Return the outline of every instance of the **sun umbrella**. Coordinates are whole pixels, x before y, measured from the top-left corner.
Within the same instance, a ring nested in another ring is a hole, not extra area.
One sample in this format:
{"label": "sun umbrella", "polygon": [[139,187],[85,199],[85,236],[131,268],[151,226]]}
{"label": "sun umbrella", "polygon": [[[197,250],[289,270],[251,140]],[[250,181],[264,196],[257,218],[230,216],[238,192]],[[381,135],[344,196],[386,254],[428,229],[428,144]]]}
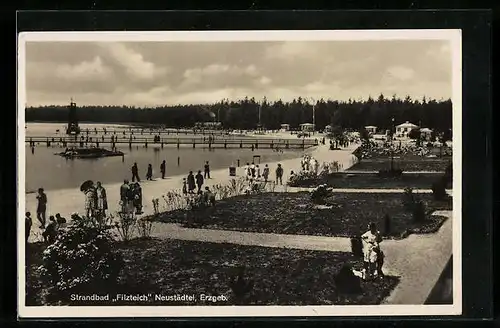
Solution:
{"label": "sun umbrella", "polygon": [[91,187],[93,186],[93,182],[92,180],[88,180],[84,182],[83,182],[80,188],[81,191],[83,192],[87,190]]}

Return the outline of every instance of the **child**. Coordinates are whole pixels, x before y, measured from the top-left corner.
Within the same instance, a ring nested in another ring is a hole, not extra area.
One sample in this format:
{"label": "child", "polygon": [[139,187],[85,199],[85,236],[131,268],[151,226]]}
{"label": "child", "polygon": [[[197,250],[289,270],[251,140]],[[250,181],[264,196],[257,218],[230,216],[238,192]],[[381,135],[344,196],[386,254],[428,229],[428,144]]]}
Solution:
{"label": "child", "polygon": [[25,234],[26,242],[28,242],[28,239],[30,234],[32,223],[31,213],[30,212],[26,212],[25,223]]}
{"label": "child", "polygon": [[269,173],[269,169],[268,164],[266,164],[263,171],[263,176],[265,180],[266,183],[268,181]]}
{"label": "child", "polygon": [[57,225],[54,216],[50,216],[49,219],[49,223],[46,228],[44,232],[42,234],[43,237],[45,242],[49,242],[47,243],[52,244],[55,240],[57,233]]}

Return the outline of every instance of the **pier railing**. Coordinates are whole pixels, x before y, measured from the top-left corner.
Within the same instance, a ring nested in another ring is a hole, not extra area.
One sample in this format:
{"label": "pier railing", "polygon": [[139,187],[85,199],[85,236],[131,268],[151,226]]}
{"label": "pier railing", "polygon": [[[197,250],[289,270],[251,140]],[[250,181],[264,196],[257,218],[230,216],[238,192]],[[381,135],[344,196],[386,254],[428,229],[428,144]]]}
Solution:
{"label": "pier railing", "polygon": [[72,145],[76,145],[81,147],[90,146],[110,145],[114,147],[121,144],[127,144],[130,148],[134,145],[142,145],[146,147],[149,145],[158,145],[162,147],[169,145],[175,145],[179,147],[182,145],[189,145],[195,148],[198,146],[212,148],[255,148],[286,149],[299,148],[303,149],[318,145],[318,140],[314,139],[287,139],[265,138],[246,138],[196,137],[172,137],[152,136],[148,137],[130,136],[101,136],[89,137],[85,136],[73,137],[68,136],[60,137],[40,137],[35,136],[31,137],[26,137],[26,141],[32,148],[36,145],[58,146],[65,147]]}

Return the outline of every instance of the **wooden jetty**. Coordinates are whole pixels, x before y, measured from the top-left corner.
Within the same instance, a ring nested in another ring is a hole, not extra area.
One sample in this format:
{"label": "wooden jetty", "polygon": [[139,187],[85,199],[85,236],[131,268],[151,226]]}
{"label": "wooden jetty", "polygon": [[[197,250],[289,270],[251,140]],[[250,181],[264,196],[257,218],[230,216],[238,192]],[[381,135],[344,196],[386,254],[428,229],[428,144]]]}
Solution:
{"label": "wooden jetty", "polygon": [[39,137],[35,136],[31,137],[26,137],[26,141],[32,148],[36,145],[58,146],[65,147],[72,145],[76,145],[80,147],[89,146],[111,145],[114,149],[115,145],[126,144],[131,148],[134,145],[142,145],[147,148],[149,144],[162,147],[167,146],[176,146],[178,149],[181,146],[192,146],[192,148],[200,147],[209,148],[224,148],[281,149],[304,149],[318,145],[318,140],[308,139],[284,139],[262,138],[230,138],[226,139],[220,138],[194,137],[186,138],[182,138],[154,136],[149,137],[131,136],[124,137],[114,136],[104,136],[89,137],[81,136],[76,138],[71,136],[43,137]]}
{"label": "wooden jetty", "polygon": [[223,130],[204,129],[198,128],[171,128],[129,127],[123,126],[124,127],[92,128],[82,128],[80,134],[83,135],[99,135],[103,134],[108,135],[131,134],[138,135],[151,135],[155,134],[160,135],[186,135],[190,134],[201,135],[218,135],[216,136],[230,135],[229,131]]}

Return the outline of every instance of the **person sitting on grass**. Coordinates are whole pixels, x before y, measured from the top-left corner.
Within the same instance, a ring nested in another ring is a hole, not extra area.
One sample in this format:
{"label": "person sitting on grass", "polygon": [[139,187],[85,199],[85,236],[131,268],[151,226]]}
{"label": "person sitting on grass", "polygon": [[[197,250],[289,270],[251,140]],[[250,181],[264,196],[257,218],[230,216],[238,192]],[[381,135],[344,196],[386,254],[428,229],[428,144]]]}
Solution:
{"label": "person sitting on grass", "polygon": [[67,222],[65,218],[63,217],[61,217],[60,213],[58,213],[55,215],[56,221],[58,228],[63,228],[65,227]]}
{"label": "person sitting on grass", "polygon": [[371,222],[369,225],[369,230],[361,236],[363,244],[363,251],[364,265],[365,277],[368,279],[372,277],[375,274],[380,277],[384,277],[383,276],[382,268],[384,255],[380,248],[380,242],[382,242],[382,238],[380,232],[378,231],[375,223]]}
{"label": "person sitting on grass", "polygon": [[50,216],[49,219],[49,223],[42,234],[43,238],[46,243],[53,244],[55,240],[57,233],[57,224],[54,216]]}
{"label": "person sitting on grass", "polygon": [[209,206],[215,206],[215,195],[214,193],[210,191],[209,187],[207,186],[205,189],[203,196],[203,200],[206,205]]}
{"label": "person sitting on grass", "polygon": [[246,193],[244,194],[251,194],[254,188],[253,185],[254,187],[254,181],[251,177],[246,187],[244,192]]}

